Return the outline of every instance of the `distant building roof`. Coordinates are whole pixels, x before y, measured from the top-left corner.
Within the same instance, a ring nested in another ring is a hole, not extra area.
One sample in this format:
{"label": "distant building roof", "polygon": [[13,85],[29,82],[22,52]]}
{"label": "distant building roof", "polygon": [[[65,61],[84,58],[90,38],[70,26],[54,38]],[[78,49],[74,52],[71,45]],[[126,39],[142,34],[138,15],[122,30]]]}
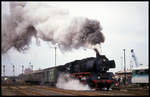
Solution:
{"label": "distant building roof", "polygon": [[51,69],[62,66],[64,65],[56,65],[58,66],[49,67],[42,70],[47,70]]}
{"label": "distant building roof", "polygon": [[38,73],[42,72],[42,70],[35,70],[31,73]]}
{"label": "distant building roof", "polygon": [[141,65],[143,66],[139,66],[132,69],[134,70],[138,70],[145,69],[149,69],[148,65],[145,66]]}
{"label": "distant building roof", "polygon": [[121,74],[128,73],[132,73],[132,71],[130,70],[125,71],[127,72],[121,71],[119,71],[114,74]]}
{"label": "distant building roof", "polygon": [[23,73],[26,75],[35,73],[39,73],[43,71],[41,70],[35,70],[31,72]]}

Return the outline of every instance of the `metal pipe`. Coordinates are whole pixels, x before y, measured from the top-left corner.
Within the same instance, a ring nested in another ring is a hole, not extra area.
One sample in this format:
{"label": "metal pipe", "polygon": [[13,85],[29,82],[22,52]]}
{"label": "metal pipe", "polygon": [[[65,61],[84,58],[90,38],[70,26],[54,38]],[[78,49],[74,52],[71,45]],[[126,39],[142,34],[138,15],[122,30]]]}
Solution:
{"label": "metal pipe", "polygon": [[94,50],[96,53],[96,57],[99,57],[100,55],[97,49],[95,47]]}

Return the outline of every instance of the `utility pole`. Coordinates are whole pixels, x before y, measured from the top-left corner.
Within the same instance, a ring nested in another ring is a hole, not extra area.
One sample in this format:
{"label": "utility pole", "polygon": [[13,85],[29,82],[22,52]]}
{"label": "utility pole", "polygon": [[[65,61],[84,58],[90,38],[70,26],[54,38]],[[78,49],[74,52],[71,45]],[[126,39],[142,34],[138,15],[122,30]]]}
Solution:
{"label": "utility pole", "polygon": [[24,65],[22,65],[22,74],[23,76],[24,66]]}
{"label": "utility pole", "polygon": [[31,65],[32,71],[33,73],[33,65]]}
{"label": "utility pole", "polygon": [[124,72],[126,72],[126,62],[125,53],[125,49],[123,49],[124,53]]}
{"label": "utility pole", "polygon": [[57,47],[55,45],[55,68],[56,66],[56,51]]}
{"label": "utility pole", "polygon": [[121,61],[121,71],[123,71],[123,57],[122,56],[120,57]]}
{"label": "utility pole", "polygon": [[56,45],[50,48],[54,48],[55,52],[55,68],[56,66],[56,54],[58,43],[56,43]]}
{"label": "utility pole", "polygon": [[3,65],[3,75],[5,78],[5,65]]}
{"label": "utility pole", "polygon": [[32,66],[30,61],[29,64],[30,64],[29,67],[30,65],[33,73],[33,64]]}
{"label": "utility pole", "polygon": [[125,79],[125,85],[126,83],[126,62],[125,53],[125,49],[123,49],[124,53],[124,67]]}
{"label": "utility pole", "polygon": [[13,65],[13,76],[15,76],[15,65]]}

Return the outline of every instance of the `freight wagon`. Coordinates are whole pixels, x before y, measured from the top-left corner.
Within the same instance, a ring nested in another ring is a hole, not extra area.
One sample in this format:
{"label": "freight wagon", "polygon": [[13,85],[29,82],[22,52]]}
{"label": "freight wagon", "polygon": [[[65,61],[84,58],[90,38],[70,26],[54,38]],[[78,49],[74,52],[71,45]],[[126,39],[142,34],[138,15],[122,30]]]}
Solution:
{"label": "freight wagon", "polygon": [[26,82],[24,83],[31,84],[41,84],[42,81],[43,83],[44,75],[43,70],[39,70],[41,71],[38,71],[30,73],[24,74],[23,77],[21,75],[21,79],[22,79]]}
{"label": "freight wagon", "polygon": [[44,79],[42,83],[49,85],[56,86],[54,85],[58,82],[57,81],[60,71],[58,70],[59,69],[57,68],[61,66],[58,66],[49,68],[43,70],[44,78]]}

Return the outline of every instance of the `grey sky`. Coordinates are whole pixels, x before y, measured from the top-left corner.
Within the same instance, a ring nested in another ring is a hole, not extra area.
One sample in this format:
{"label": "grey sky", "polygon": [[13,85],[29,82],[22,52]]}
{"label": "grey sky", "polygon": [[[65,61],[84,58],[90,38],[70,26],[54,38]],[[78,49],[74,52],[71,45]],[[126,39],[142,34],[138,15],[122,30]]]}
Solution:
{"label": "grey sky", "polygon": [[[148,52],[149,54],[148,47],[148,2],[47,2],[47,4],[60,6],[66,8],[72,16],[82,16],[90,18],[99,20],[103,28],[102,32],[105,36],[105,41],[101,46],[101,54],[105,55],[110,59],[114,59],[116,63],[116,68],[110,71],[118,71],[122,69],[123,65],[120,57],[123,57],[123,50],[125,47],[126,51],[127,67],[129,68],[130,61],[132,60],[130,50],[134,49],[139,64],[148,65]],[[40,46],[35,45],[35,40],[34,38],[30,46],[31,48],[24,53],[20,53],[13,49],[9,50],[6,54],[2,55],[2,65],[6,64],[6,75],[12,75],[12,65],[13,63],[16,67],[16,74],[22,73],[21,72],[21,65],[23,65],[27,68],[29,66],[29,62],[34,65],[34,69],[45,68],[49,67],[54,66],[54,59],[55,61],[54,52],[54,48],[48,44],[42,40]],[[84,50],[82,49],[75,50],[68,52],[63,52],[58,49],[57,50],[57,65],[62,65],[68,62],[79,59],[95,56],[95,52],[91,49]],[[131,63],[134,64],[134,62]]]}

